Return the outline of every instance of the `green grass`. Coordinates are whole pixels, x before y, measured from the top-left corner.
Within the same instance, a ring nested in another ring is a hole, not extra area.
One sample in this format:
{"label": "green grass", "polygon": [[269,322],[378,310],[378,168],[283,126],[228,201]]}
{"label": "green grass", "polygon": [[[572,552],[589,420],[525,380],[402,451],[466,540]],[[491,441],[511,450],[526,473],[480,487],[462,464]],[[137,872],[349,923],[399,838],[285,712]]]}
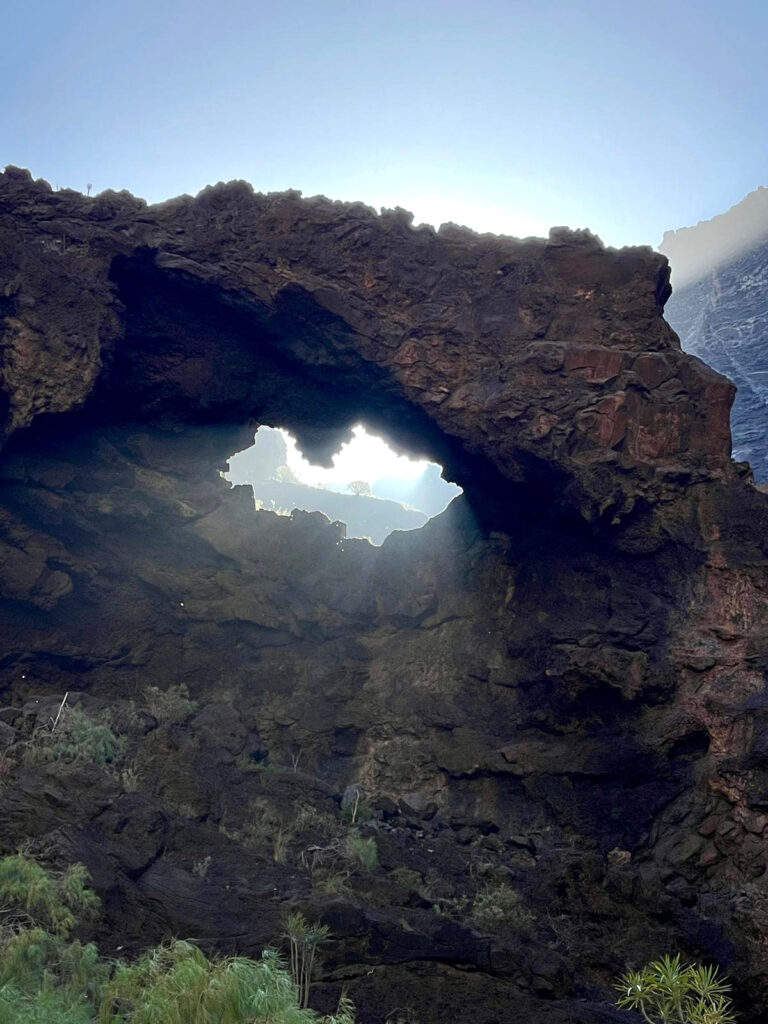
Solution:
{"label": "green grass", "polygon": [[356,830],[352,830],[346,838],[346,855],[352,863],[367,871],[375,871],[379,868],[378,848],[374,837],[365,838]]}
{"label": "green grass", "polygon": [[[354,1024],[354,1007],[344,994],[335,1015],[325,1018],[299,1005],[300,990],[276,950],[266,950],[259,961],[243,957],[209,958],[194,943],[177,940],[150,950],[133,963],[103,961],[94,945],[67,940],[80,918],[93,914],[99,899],[86,885],[88,877],[85,867],[75,864],[56,874],[21,854],[0,858],[0,1024]],[[295,916],[311,951],[329,933],[326,927],[306,924],[299,914]],[[306,1003],[311,977],[312,956],[301,975],[302,1001]]]}
{"label": "green grass", "polygon": [[8,983],[0,989],[0,1024],[94,1024],[93,1007],[80,997],[73,1001],[66,992],[48,988],[31,995],[20,992]]}
{"label": "green grass", "polygon": [[99,905],[98,896],[85,886],[89,874],[82,864],[72,865],[58,875],[47,872],[33,860],[19,854],[0,858],[0,921],[13,928],[41,927],[57,935],[66,936],[74,927],[78,917],[90,915]]}
{"label": "green grass", "polygon": [[126,750],[127,739],[114,733],[108,724],[90,717],[78,707],[66,706],[54,730],[46,725],[36,730],[30,740],[25,753],[25,760],[29,765],[50,761],[91,761],[101,766],[111,765],[121,760]]}
{"label": "green grass", "polygon": [[317,1018],[314,1013],[299,1009],[293,981],[275,951],[265,951],[260,962],[240,957],[210,960],[193,943],[177,941],[150,951],[135,964],[119,966],[105,992],[98,1019],[101,1024],[238,1024],[263,1021],[267,1024],[309,1024]]}

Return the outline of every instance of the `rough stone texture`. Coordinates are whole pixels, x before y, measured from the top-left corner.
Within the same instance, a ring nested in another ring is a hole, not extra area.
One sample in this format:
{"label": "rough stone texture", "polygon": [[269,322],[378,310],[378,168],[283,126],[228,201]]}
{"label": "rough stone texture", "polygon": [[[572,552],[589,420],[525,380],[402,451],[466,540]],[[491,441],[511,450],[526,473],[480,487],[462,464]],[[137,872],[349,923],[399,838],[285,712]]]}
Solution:
{"label": "rough stone texture", "polygon": [[[662,317],[668,277],[664,260],[648,250],[606,251],[587,234],[521,242],[448,229],[413,231],[406,216],[284,194],[263,198],[238,183],[148,209],[131,197],[54,193],[16,171],[0,179],[0,254],[8,441],[0,464],[1,720],[6,751],[0,794],[0,846],[12,850],[23,837],[53,861],[84,860],[106,905],[101,945],[136,949],[171,933],[250,953],[278,939],[285,907],[297,907],[332,928],[313,999],[328,1008],[347,983],[365,1023],[617,1022],[610,985],[619,970],[669,950],[718,961],[734,974],[747,1022],[763,1016],[768,898],[768,761],[766,738],[768,502],[728,460],[731,384],[682,352]],[[413,452],[439,458],[466,494],[419,531],[393,535],[379,548],[349,540],[321,515],[254,513],[249,489],[228,487],[217,471],[261,421],[292,428],[307,451],[327,453],[360,417]],[[91,715],[111,712],[114,728],[129,738],[126,760],[116,769],[24,758],[24,740],[57,709],[65,691]],[[371,815],[359,828],[378,845],[380,870],[364,871],[349,855],[340,802],[358,786]],[[144,688],[185,684],[198,707],[166,723],[154,716]]]}
{"label": "rough stone texture", "polygon": [[694,227],[666,233],[660,249],[671,259],[675,290],[666,310],[667,317],[679,335],[684,349],[696,355],[733,380],[738,389],[732,415],[734,458],[749,461],[758,483],[768,483],[768,248],[768,189],[762,188],[752,193],[730,211]]}
{"label": "rough stone texture", "polygon": [[[669,292],[667,263],[648,249],[608,252],[590,233],[553,230],[548,242],[482,236],[452,228],[413,230],[410,215],[398,209],[378,217],[366,206],[301,199],[298,193],[255,195],[245,183],[219,186],[148,209],[131,196],[59,193],[16,172],[3,176],[0,203],[4,235],[5,321],[7,431],[29,424],[36,415],[81,406],[103,365],[102,391],[111,408],[119,402],[134,415],[172,414],[240,421],[256,414],[292,428],[309,454],[330,456],[356,416],[364,415],[402,443],[433,453],[462,484],[493,473],[499,486],[557,479],[558,502],[591,518],[628,512],[640,494],[657,497],[667,481],[727,474],[730,449],[729,414],[733,385],[680,351],[679,342],[660,314]],[[122,306],[109,297],[107,275],[115,282]],[[115,316],[120,316],[125,334],[116,345]],[[291,394],[276,384],[291,376]]]}

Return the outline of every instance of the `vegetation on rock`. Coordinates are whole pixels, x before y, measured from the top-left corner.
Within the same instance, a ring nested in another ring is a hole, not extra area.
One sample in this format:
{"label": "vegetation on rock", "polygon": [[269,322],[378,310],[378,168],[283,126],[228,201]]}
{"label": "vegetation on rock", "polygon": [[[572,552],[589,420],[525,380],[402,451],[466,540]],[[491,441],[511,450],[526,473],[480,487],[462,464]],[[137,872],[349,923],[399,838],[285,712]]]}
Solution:
{"label": "vegetation on rock", "polygon": [[72,864],[59,874],[45,871],[39,864],[27,857],[17,854],[0,859],[0,920],[5,934],[16,934],[24,928],[40,928],[65,938],[76,925],[78,918],[92,914],[100,904],[95,893],[86,887],[88,873],[82,864]]}
{"label": "vegetation on rock", "polygon": [[616,987],[622,994],[616,1003],[619,1007],[640,1012],[648,1024],[731,1024],[736,1020],[731,1008],[731,1001],[727,994],[731,990],[727,980],[720,975],[717,968],[694,964],[684,964],[679,954],[673,957],[665,956],[641,969],[628,972],[619,979]]}
{"label": "vegetation on rock", "polygon": [[25,761],[30,764],[53,760],[72,761],[91,761],[100,766],[117,763],[124,755],[127,741],[124,737],[116,735],[106,721],[99,721],[88,715],[79,706],[62,705],[59,715],[54,723],[37,727],[31,737],[24,756]]}
{"label": "vegetation on rock", "polygon": [[20,854],[0,858],[0,913],[3,922],[0,937],[0,1024],[245,1024],[354,1024],[354,1005],[343,994],[336,1015],[320,1017],[307,1006],[315,947],[329,935],[328,927],[308,924],[300,914],[290,915],[286,932],[291,939],[291,974],[275,950],[265,949],[260,961],[238,956],[210,958],[192,942],[176,940],[149,950],[134,963],[112,963],[100,958],[96,945],[67,940],[80,915],[92,914],[100,901],[86,885],[88,871],[78,863],[57,874],[46,870],[33,860]]}
{"label": "vegetation on rock", "polygon": [[286,919],[284,936],[288,939],[290,950],[290,962],[291,974],[299,994],[299,1002],[302,1008],[307,1008],[313,967],[318,948],[329,936],[330,932],[327,926],[309,923],[301,913],[293,912]]}
{"label": "vegetation on rock", "polygon": [[161,724],[171,724],[181,722],[191,714],[198,706],[196,702],[190,699],[187,687],[183,684],[171,686],[164,690],[156,686],[148,686],[144,688],[145,701],[147,709],[157,720]]}

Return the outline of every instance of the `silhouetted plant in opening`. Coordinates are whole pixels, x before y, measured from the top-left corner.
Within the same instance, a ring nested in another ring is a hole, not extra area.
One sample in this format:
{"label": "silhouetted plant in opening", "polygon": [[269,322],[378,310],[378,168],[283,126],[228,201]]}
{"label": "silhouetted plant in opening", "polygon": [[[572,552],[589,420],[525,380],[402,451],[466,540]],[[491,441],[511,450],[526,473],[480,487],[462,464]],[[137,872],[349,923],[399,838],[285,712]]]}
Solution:
{"label": "silhouetted plant in opening", "polygon": [[371,486],[367,481],[361,480],[350,481],[348,485],[350,492],[357,496],[371,496]]}

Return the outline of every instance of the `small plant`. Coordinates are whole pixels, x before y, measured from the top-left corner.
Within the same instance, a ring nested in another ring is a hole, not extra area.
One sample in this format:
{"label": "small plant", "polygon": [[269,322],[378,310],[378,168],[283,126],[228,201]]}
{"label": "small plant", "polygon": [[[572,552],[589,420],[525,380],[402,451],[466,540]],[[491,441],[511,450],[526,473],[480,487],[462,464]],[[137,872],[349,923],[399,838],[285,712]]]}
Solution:
{"label": "small plant", "polygon": [[100,766],[115,764],[123,757],[127,744],[126,738],[116,735],[106,722],[94,719],[77,706],[66,705],[62,702],[57,719],[50,725],[44,725],[34,731],[25,751],[24,758],[29,765],[54,760],[69,762],[80,761],[91,761]]}
{"label": "small plant", "polygon": [[293,831],[297,835],[309,830],[314,830],[331,834],[336,830],[336,818],[326,811],[322,811],[309,804],[303,804],[297,809],[293,822]]}
{"label": "small plant", "polygon": [[481,928],[492,930],[502,928],[524,929],[535,921],[533,913],[522,905],[521,894],[506,882],[489,883],[477,893],[472,908],[472,916]]}
{"label": "small plant", "polygon": [[163,690],[156,686],[146,686],[144,692],[147,709],[160,724],[174,724],[184,721],[198,706],[197,702],[190,699],[187,686],[183,684],[177,684]]}
{"label": "small plant", "polygon": [[373,816],[371,809],[364,800],[362,791],[359,785],[355,784],[348,787],[343,795],[341,803],[341,822],[354,825],[370,821]]}
{"label": "small plant", "polygon": [[135,964],[119,965],[102,1001],[100,1019],[101,1024],[194,1024],[250,1024],[257,1021],[270,1021],[276,1024],[310,1024],[314,1016],[298,1008],[293,980],[274,951],[266,950],[259,961],[236,957],[209,960],[201,950],[190,942],[175,941],[149,951]]}
{"label": "small plant", "polygon": [[346,854],[350,861],[367,871],[373,871],[378,869],[379,865],[378,851],[376,841],[373,837],[364,838],[356,829],[349,833],[346,842]]}
{"label": "small plant", "polygon": [[351,870],[332,865],[328,866],[321,866],[312,872],[312,883],[314,891],[326,895],[352,895],[352,890],[349,884],[352,873]]}
{"label": "small plant", "polygon": [[4,752],[0,754],[0,789],[4,789],[8,785],[15,766],[13,758],[8,753]]}
{"label": "small plant", "polygon": [[356,1009],[352,999],[347,995],[346,991],[342,991],[337,1008],[335,1013],[323,1019],[323,1024],[355,1024],[356,1017],[355,1016]]}
{"label": "small plant", "polygon": [[279,864],[287,863],[288,849],[291,836],[289,831],[285,828],[280,826],[275,833],[273,841],[273,857],[275,862]]}
{"label": "small plant", "polygon": [[79,917],[92,914],[100,904],[95,893],[86,887],[88,872],[82,864],[73,864],[60,874],[48,872],[34,860],[18,854],[0,858],[0,919],[6,927],[15,932],[25,928],[43,928],[57,936],[66,937],[75,926]]}
{"label": "small plant", "polygon": [[730,986],[714,967],[683,963],[678,953],[675,957],[666,956],[637,971],[629,971],[618,980],[616,987],[621,994],[617,1001],[619,1008],[638,1011],[649,1024],[732,1024],[736,1020],[728,995]]}
{"label": "small plant", "polygon": [[307,1008],[313,967],[319,945],[328,939],[330,932],[328,926],[308,923],[305,917],[298,911],[287,916],[285,923],[284,937],[288,939],[290,950],[290,966],[291,974],[298,990],[300,1008]]}
{"label": "small plant", "polygon": [[192,871],[199,879],[205,879],[212,862],[211,856],[207,855],[206,857],[195,862],[193,866]]}
{"label": "small plant", "polygon": [[140,773],[135,761],[122,769],[119,774],[119,779],[125,792],[129,793],[138,792],[140,784]]}

